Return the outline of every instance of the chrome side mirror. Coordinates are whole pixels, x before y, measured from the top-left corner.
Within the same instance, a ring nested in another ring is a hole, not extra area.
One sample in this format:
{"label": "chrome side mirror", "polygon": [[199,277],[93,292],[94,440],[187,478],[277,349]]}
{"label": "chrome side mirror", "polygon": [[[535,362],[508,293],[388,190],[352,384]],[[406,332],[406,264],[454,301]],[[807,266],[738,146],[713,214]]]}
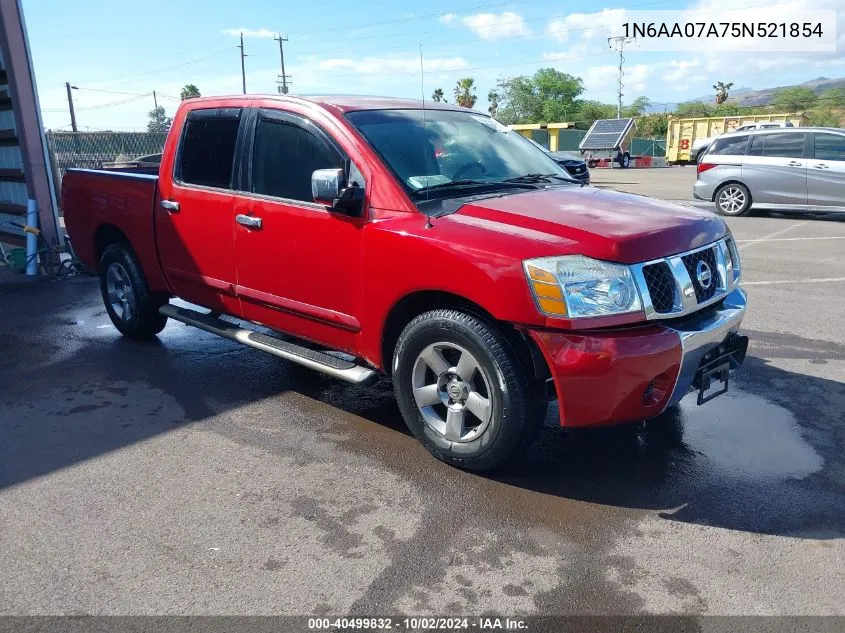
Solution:
{"label": "chrome side mirror", "polygon": [[332,208],[330,209],[335,212],[351,216],[359,216],[363,213],[364,199],[364,189],[355,183],[351,186],[347,186],[344,169],[322,169],[313,171],[311,182],[313,202]]}
{"label": "chrome side mirror", "polygon": [[345,184],[345,178],[343,169],[319,169],[312,173],[311,181],[312,197],[314,202],[320,204],[331,207],[336,199],[340,197],[340,193]]}

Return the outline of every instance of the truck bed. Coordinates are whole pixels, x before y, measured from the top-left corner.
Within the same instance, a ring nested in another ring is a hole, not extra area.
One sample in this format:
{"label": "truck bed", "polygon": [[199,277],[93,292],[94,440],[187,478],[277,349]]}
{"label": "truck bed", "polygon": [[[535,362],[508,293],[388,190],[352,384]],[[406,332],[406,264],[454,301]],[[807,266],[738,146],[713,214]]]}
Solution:
{"label": "truck bed", "polygon": [[[69,169],[63,178],[61,204],[67,230],[76,253],[89,267],[96,270],[101,252],[103,236],[119,231],[131,245],[138,256],[145,271],[161,271],[156,258],[154,216],[158,198],[158,175],[144,174],[113,170]],[[159,286],[158,280],[150,280],[151,287]]]}

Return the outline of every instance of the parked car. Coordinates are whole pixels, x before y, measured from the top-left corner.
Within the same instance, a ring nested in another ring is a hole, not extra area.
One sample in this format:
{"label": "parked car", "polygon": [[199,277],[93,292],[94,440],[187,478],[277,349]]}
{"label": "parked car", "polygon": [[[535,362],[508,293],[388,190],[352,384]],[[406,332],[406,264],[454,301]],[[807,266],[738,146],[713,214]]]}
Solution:
{"label": "parked car", "polygon": [[845,211],[845,129],[811,127],[771,130],[759,129],[722,135],[702,158],[697,168],[697,180],[692,191],[695,198],[714,202],[718,213],[725,215],[743,215],[753,208],[780,210]]}
{"label": "parked car", "polygon": [[[792,122],[788,121],[760,121],[740,126],[730,132],[730,133],[747,131],[761,129],[774,129],[791,128],[795,126]],[[715,139],[720,137],[707,138],[695,140],[690,150],[690,161],[697,162],[704,155]]]}
{"label": "parked car", "polygon": [[[557,397],[561,426],[582,427],[639,421],[659,414],[693,389],[700,403],[727,390],[729,371],[742,363],[748,340],[738,332],[746,307],[737,249],[725,222],[711,213],[639,196],[579,186],[559,165],[488,115],[448,105],[365,97],[239,96],[189,99],[180,103],[165,145],[159,177],[94,170],[68,170],[62,186],[65,221],[79,257],[98,270],[106,310],[114,326],[129,338],[155,337],[170,318],[352,383],[367,383],[381,374],[391,375],[401,414],[412,433],[439,459],[469,470],[491,470],[526,446],[544,422],[549,397]],[[173,296],[196,305],[189,308],[169,302]]]}
{"label": "parked car", "polygon": [[578,154],[573,152],[559,151],[552,152],[549,149],[532,139],[527,139],[533,144],[549,156],[560,165],[574,178],[585,185],[590,185],[590,173],[587,165],[587,161]]}

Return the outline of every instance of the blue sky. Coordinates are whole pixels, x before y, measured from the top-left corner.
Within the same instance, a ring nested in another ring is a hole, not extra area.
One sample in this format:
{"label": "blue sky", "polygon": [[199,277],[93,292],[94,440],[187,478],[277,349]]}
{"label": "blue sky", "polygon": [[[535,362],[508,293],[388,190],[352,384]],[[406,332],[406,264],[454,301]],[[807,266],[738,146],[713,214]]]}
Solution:
{"label": "blue sky", "polygon": [[[477,81],[478,109],[487,110],[487,94],[499,78],[531,73],[544,66],[583,77],[587,98],[615,103],[617,55],[606,45],[610,22],[618,21],[627,11],[691,8],[724,20],[736,8],[754,9],[765,20],[776,14],[780,20],[803,9],[841,9],[843,0],[697,0],[691,1],[619,0],[601,3],[538,0],[502,1],[467,0],[352,3],[326,0],[317,3],[270,0],[146,0],[137,3],[112,0],[23,0],[45,125],[50,128],[69,128],[64,81],[72,81],[80,129],[144,129],[154,90],[170,116],[175,110],[181,85],[194,82],[204,94],[241,93],[237,32],[244,30],[248,92],[275,92],[280,55],[272,34],[280,32],[290,38],[285,47],[286,71],[293,77],[292,92],[302,94],[351,93],[420,97],[419,44],[423,49],[425,95],[428,99],[435,88],[443,88],[450,102],[456,80],[469,75]],[[738,87],[764,88],[817,78],[845,76],[845,10],[838,11],[838,43],[836,52],[812,53],[645,52],[635,48],[625,52],[625,103],[643,94],[656,103],[674,103],[708,94],[716,81],[732,81]]]}

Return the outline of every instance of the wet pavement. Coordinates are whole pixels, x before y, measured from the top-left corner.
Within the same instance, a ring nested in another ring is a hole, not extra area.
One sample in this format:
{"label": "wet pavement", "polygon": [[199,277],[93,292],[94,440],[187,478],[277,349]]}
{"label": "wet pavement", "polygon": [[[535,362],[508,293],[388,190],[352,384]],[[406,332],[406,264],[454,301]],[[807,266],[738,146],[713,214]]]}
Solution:
{"label": "wet pavement", "polygon": [[[405,430],[387,379],[367,388],[347,385],[172,321],[155,343],[124,341],[110,325],[93,278],[43,283],[0,278],[0,613],[25,614],[456,614],[623,614],[636,613],[739,614],[845,614],[845,327],[845,284],[830,286],[801,280],[845,276],[845,223],[764,216],[731,221],[744,256],[746,282],[778,282],[773,276],[793,274],[791,284],[750,285],[751,305],[745,326],[751,341],[750,356],[728,395],[697,408],[693,397],[658,419],[622,428],[568,432],[555,427],[553,409],[539,441],[524,457],[493,476],[470,475],[433,460]],[[777,232],[770,244],[756,241]]]}

